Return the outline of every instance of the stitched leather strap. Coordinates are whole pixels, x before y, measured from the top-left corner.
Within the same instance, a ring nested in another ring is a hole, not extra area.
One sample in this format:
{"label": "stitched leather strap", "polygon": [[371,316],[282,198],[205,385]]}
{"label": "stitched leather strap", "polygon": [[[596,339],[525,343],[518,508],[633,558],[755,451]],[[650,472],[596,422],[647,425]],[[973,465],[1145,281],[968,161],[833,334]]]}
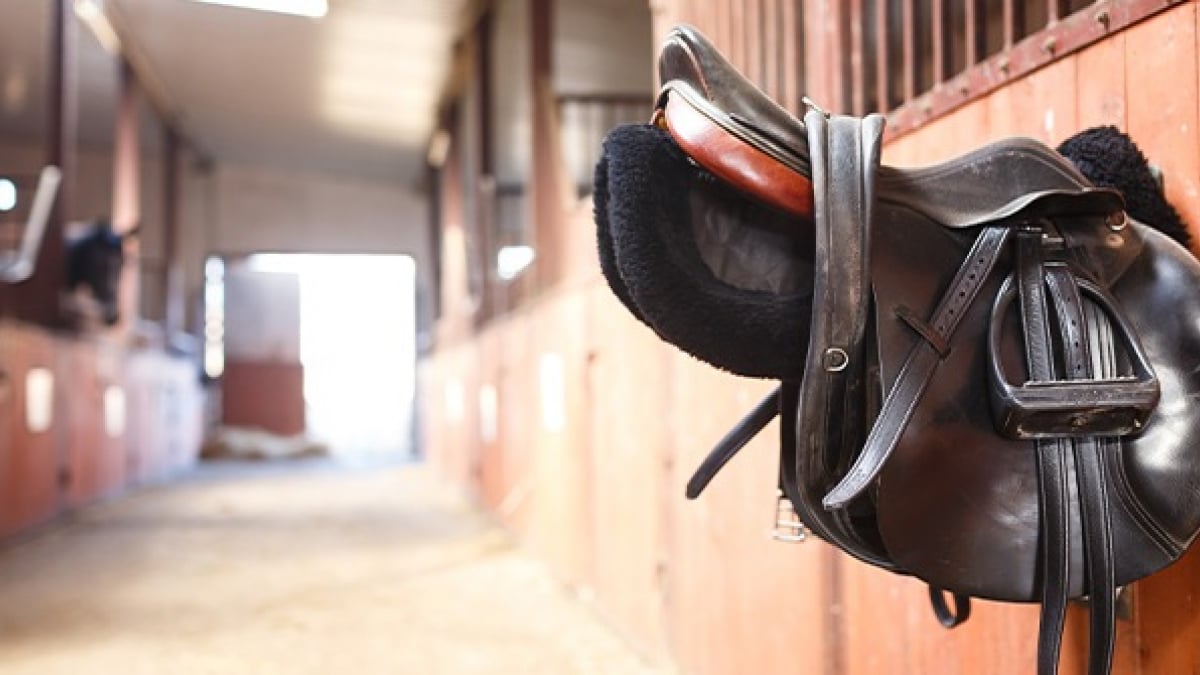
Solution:
{"label": "stitched leather strap", "polygon": [[[1108,505],[1105,453],[1113,450],[1108,439],[1085,436],[1072,440],[1082,522],[1088,593],[1090,601],[1088,671],[1090,675],[1109,675],[1111,668],[1115,629],[1115,585],[1111,521]],[[1089,379],[1106,376],[1109,363],[1100,363],[1097,369],[1089,353],[1089,332],[1080,293],[1073,275],[1064,263],[1046,265],[1046,282],[1057,315],[1067,379]],[[1098,323],[1107,321],[1103,316],[1094,317]]]}
{"label": "stitched leather strap", "polygon": [[804,375],[801,385],[797,443],[800,461],[818,463],[812,467],[798,466],[795,470],[819,475],[833,473],[841,467],[819,464],[828,458],[844,456],[843,446],[858,442],[858,438],[846,439],[842,431],[852,431],[842,423],[844,413],[858,404],[857,400],[848,406],[849,388],[857,384],[863,340],[868,319],[869,241],[873,222],[875,169],[878,165],[883,118],[877,115],[861,119],[839,116],[829,117],[811,110],[804,119],[809,132],[815,203],[814,222],[816,254],[814,276],[813,307]]}
{"label": "stitched leather strap", "polygon": [[[1042,593],[1038,648],[1038,675],[1053,675],[1057,671],[1069,589],[1069,514],[1067,478],[1067,441],[1059,439],[1037,441],[1036,448],[1038,466],[1042,576],[1041,583]],[[1022,231],[1017,237],[1017,261],[1016,280],[1018,287],[1028,373],[1031,380],[1048,381],[1055,379],[1053,355],[1043,278],[1043,256],[1040,230]]]}
{"label": "stitched leather strap", "polygon": [[939,304],[929,325],[939,340],[921,340],[911,349],[856,461],[844,477],[823,499],[823,504],[828,510],[844,507],[870,485],[894,450],[915,409],[916,404],[925,390],[943,356],[934,344],[949,343],[962,318],[975,299],[1004,250],[1010,231],[1009,227],[997,226],[983,229]]}

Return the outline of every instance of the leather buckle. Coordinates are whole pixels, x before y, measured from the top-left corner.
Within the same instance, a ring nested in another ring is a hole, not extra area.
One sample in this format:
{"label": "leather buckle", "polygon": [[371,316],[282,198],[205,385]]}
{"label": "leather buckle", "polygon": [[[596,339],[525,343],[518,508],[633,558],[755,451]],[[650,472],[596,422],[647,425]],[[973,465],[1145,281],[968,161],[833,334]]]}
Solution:
{"label": "leather buckle", "polygon": [[776,513],[772,536],[773,540],[790,543],[801,543],[807,540],[809,533],[808,529],[799,518],[790,500],[781,493],[777,493]]}

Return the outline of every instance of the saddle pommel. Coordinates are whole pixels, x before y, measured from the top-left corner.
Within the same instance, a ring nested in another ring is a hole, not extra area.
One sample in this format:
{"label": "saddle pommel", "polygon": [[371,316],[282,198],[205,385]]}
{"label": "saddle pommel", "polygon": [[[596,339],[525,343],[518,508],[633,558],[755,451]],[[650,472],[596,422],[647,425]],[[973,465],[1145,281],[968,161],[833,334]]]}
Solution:
{"label": "saddle pommel", "polygon": [[656,119],[671,135],[680,148],[699,165],[730,185],[768,205],[807,220],[813,218],[813,191],[811,179],[734,135],[715,122],[712,116],[701,111],[702,104],[695,98],[684,93],[683,87],[675,87],[664,92],[661,106],[656,113]]}
{"label": "saddle pommel", "polygon": [[660,54],[659,71],[662,88],[654,122],[667,130],[692,160],[735,188],[771,206],[807,219],[812,219],[811,173],[805,125],[740,74],[701,33],[688,26],[680,26],[669,34]]}

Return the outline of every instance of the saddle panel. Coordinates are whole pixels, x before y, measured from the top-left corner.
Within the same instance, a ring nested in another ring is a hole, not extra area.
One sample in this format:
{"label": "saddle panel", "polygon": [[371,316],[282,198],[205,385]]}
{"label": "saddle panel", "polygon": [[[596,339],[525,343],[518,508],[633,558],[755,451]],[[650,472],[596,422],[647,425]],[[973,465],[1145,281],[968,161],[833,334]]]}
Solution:
{"label": "saddle panel", "polygon": [[1200,375],[1200,300],[1195,290],[1200,287],[1200,264],[1187,250],[1159,232],[1133,222],[1131,229],[1142,243],[1143,251],[1111,289],[1137,329],[1143,346],[1153,364],[1160,383],[1161,399],[1142,434],[1128,441],[1128,449],[1119,465],[1121,484],[1139,502],[1137,508],[1152,520],[1181,552],[1191,544],[1200,528],[1200,462],[1195,461],[1200,442]]}
{"label": "saddle panel", "polygon": [[[877,508],[879,529],[888,552],[897,565],[935,586],[997,600],[1036,601],[1039,594],[1039,490],[1033,441],[1013,440],[998,433],[986,401],[988,359],[997,358],[1016,372],[1022,367],[1024,350],[1015,311],[1007,318],[1000,355],[986,353],[990,301],[973,305],[939,370],[918,404],[904,435],[878,479]],[[1186,289],[1200,287],[1200,265],[1173,241],[1139,228],[1125,237],[1140,253],[1109,289],[1135,329],[1161,383],[1160,403],[1141,435],[1103,440],[1114,487],[1107,495],[1114,540],[1116,582],[1121,585],[1144,577],[1175,561],[1200,529],[1200,469],[1194,461],[1200,426],[1200,410],[1190,403],[1200,390],[1200,375],[1193,372],[1200,361],[1200,326],[1184,318],[1200,308]],[[880,226],[874,277],[880,315],[880,342],[896,346],[880,352],[885,384],[906,344],[916,342],[903,322],[887,320],[888,313],[901,304],[922,312],[943,289],[930,279],[919,285],[907,280],[914,251]],[[1077,529],[1069,533],[1069,595],[1076,598],[1086,594],[1082,532]],[[1070,487],[1068,522],[1081,523],[1075,491],[1075,466],[1069,460],[1067,482]],[[1094,217],[1087,226],[1066,222],[1061,228],[1075,233],[1086,227],[1108,229]],[[981,298],[995,297],[1003,277],[998,275],[981,291]],[[1090,332],[1103,336],[1107,329],[1093,306]],[[1114,361],[1128,370],[1128,358],[1118,356]],[[1164,326],[1163,316],[1180,318]]]}

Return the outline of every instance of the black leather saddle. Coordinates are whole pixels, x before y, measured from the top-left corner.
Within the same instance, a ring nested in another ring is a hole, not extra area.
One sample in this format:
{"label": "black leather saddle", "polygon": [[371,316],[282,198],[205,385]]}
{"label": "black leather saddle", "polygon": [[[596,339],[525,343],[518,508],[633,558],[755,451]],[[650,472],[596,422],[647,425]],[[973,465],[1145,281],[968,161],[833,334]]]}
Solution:
{"label": "black leather saddle", "polygon": [[[1116,589],[1172,564],[1200,531],[1200,407],[1190,404],[1200,387],[1200,264],[1174,240],[1136,218],[1154,212],[1182,232],[1178,217],[1157,192],[1142,194],[1153,179],[1139,151],[1117,130],[1093,130],[1074,140],[1083,167],[1113,167],[1097,144],[1131,168],[1094,184],[1066,157],[1029,138],[1000,141],[939,165],[909,170],[880,165],[882,116],[846,117],[812,109],[798,121],[746,81],[692,28],[673,31],[660,55],[662,92],[651,124],[620,127],[609,135],[595,178],[600,264],[616,296],[658,335],[701,359],[737,374],[781,380],[781,386],[716,447],[687,488],[693,498],[734,453],[777,414],[782,415],[780,488],[801,532],[810,532],[865,562],[927,581],[940,619],[949,626],[966,618],[968,596],[1042,604],[1039,673],[1056,672],[1067,600],[1086,597],[1090,604],[1090,674],[1110,672]],[[1138,210],[1127,209],[1120,187],[1138,193]],[[958,597],[955,612],[945,604],[942,590]]]}

